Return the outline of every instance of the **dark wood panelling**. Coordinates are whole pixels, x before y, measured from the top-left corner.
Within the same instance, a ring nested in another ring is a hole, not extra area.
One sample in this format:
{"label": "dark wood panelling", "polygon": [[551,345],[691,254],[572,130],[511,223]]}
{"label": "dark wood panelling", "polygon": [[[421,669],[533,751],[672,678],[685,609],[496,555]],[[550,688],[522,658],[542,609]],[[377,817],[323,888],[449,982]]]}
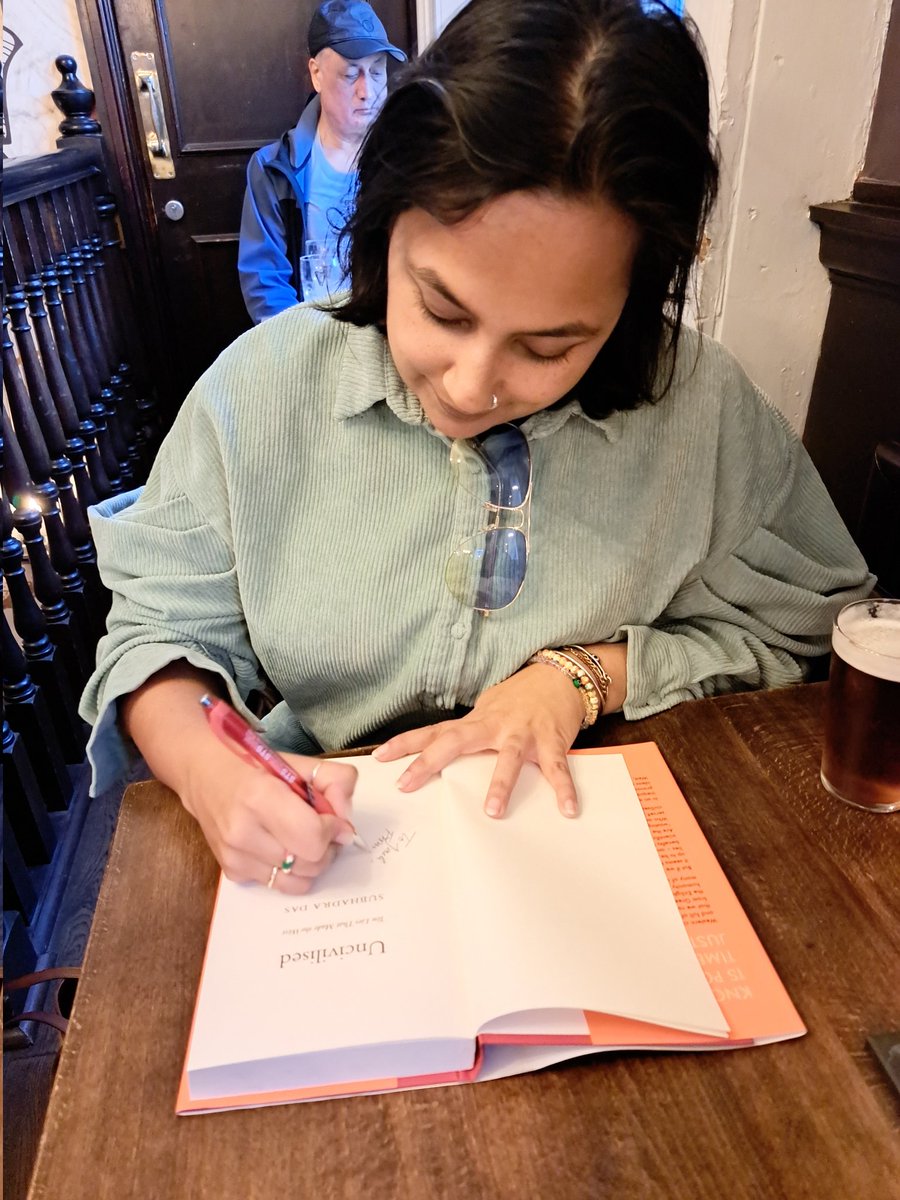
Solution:
{"label": "dark wood panelling", "polygon": [[875,203],[900,205],[900,88],[900,8],[895,2],[887,33],[880,77],[864,165],[853,191],[854,199]]}
{"label": "dark wood panelling", "polygon": [[886,41],[865,164],[849,200],[812,206],[810,216],[821,228],[820,259],[827,269],[833,286],[803,439],[840,512],[886,590],[895,588],[899,533],[883,516],[884,504],[900,506],[896,477],[879,469],[876,460],[892,461],[891,444],[900,441],[900,0],[895,0]]}

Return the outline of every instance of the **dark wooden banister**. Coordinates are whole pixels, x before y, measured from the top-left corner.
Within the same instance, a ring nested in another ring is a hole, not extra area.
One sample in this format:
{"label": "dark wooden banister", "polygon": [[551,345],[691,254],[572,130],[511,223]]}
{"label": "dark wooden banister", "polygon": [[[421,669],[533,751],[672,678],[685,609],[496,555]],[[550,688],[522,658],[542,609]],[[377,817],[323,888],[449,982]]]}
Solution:
{"label": "dark wooden banister", "polygon": [[[84,750],[88,730],[76,711],[104,625],[110,599],[99,578],[87,510],[93,503],[143,482],[159,438],[153,381],[145,377],[140,323],[136,320],[127,253],[121,242],[100,127],[92,116],[93,94],[78,80],[75,60],[63,55],[56,60],[63,80],[52,96],[64,115],[58,151],[4,163],[2,350],[6,399],[0,443],[0,556],[7,598],[0,628],[4,679],[4,970],[18,976],[79,957],[81,948],[61,943],[54,927],[67,878],[72,874],[88,804]],[[40,1010],[46,984],[37,976],[30,994],[5,998],[4,1046],[24,1044],[33,1028],[20,1014]]]}
{"label": "dark wooden banister", "polygon": [[3,168],[3,207],[7,208],[59,188],[84,180],[104,176],[102,145],[97,142],[63,147],[56,151],[43,155],[5,161]]}

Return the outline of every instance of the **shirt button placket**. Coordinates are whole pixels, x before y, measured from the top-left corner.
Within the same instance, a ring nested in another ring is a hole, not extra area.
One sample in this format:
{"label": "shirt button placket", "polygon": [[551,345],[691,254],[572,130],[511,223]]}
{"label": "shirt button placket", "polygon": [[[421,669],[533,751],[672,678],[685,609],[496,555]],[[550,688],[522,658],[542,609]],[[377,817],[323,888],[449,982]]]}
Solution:
{"label": "shirt button placket", "polygon": [[[435,636],[428,686],[435,694],[437,703],[444,708],[452,708],[458,701],[458,690],[477,613],[464,608],[443,584],[444,601],[435,615]],[[478,499],[457,488],[455,498],[454,526],[450,552],[478,530],[483,517],[483,511]]]}

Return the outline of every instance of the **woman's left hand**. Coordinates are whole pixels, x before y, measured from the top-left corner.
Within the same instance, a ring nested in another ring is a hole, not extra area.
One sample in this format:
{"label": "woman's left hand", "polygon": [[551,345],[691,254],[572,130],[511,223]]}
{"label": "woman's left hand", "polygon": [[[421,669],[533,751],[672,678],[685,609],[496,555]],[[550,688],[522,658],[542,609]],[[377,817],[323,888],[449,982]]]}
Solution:
{"label": "woman's left hand", "polygon": [[551,666],[539,663],[531,665],[482,693],[471,712],[464,717],[412,730],[392,738],[375,750],[375,757],[385,762],[412,754],[419,755],[400,778],[398,786],[404,791],[416,790],[460,755],[495,749],[498,756],[484,806],[488,816],[502,817],[524,762],[535,762],[555,791],[560,812],[569,818],[578,814],[578,800],[566,756],[580,728],[585,713],[581,699],[569,676]]}

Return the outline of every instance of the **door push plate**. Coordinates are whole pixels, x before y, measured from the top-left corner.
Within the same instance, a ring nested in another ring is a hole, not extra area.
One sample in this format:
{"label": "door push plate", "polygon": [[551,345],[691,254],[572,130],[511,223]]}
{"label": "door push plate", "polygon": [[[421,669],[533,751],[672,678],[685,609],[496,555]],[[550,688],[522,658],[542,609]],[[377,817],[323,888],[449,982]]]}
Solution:
{"label": "door push plate", "polygon": [[131,59],[137,90],[140,115],[148,158],[153,176],[158,179],[174,178],[175,173],[156,67],[154,53],[132,52]]}

